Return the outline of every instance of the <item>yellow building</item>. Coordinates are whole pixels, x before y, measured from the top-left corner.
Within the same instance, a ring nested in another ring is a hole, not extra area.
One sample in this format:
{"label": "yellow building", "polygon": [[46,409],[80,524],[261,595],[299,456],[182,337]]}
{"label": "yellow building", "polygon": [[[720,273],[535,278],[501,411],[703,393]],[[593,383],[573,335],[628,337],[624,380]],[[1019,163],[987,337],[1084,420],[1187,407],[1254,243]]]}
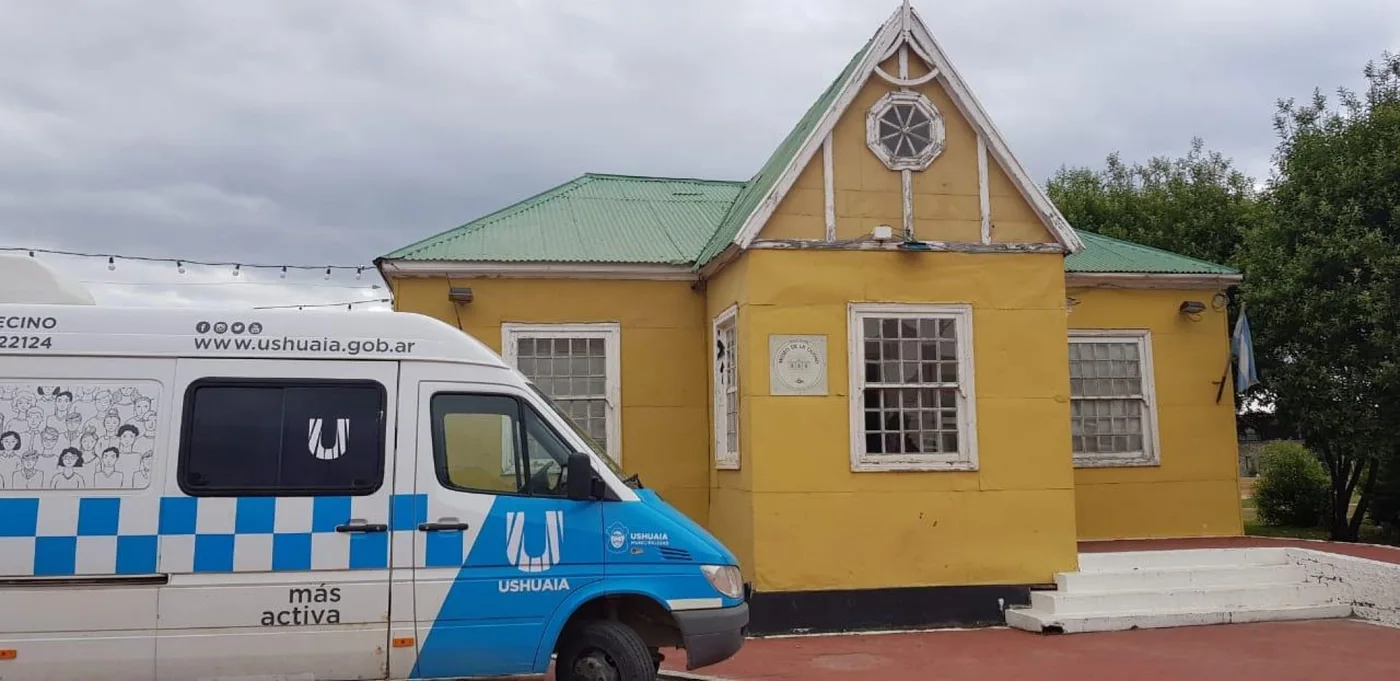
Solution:
{"label": "yellow building", "polygon": [[400,310],[436,316],[491,344],[573,413],[623,466],[734,549],[753,587],[755,631],[1001,622],[1004,605],[1027,602],[1029,590],[1076,566],[1078,540],[1241,534],[1233,399],[1215,397],[1230,352],[1223,290],[1240,279],[1232,269],[1072,229],[1019,163],[916,13],[901,6],[863,47],[748,182],[589,174],[378,259]]}

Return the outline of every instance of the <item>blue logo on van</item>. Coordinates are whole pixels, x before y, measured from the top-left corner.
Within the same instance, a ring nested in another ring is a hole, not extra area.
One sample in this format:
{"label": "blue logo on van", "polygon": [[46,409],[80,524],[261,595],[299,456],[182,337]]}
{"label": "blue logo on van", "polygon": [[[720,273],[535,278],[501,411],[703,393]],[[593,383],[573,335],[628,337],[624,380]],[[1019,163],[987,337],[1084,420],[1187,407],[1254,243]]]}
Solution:
{"label": "blue logo on van", "polygon": [[627,528],[619,522],[612,524],[608,529],[607,533],[609,550],[616,553],[626,552],[630,538]]}

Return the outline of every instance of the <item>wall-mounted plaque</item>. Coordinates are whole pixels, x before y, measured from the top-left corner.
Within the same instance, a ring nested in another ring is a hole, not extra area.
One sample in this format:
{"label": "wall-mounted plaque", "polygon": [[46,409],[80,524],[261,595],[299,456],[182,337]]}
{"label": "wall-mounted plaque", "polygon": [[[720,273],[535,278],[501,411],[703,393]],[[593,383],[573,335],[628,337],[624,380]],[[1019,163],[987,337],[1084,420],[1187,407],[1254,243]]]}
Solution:
{"label": "wall-mounted plaque", "polygon": [[770,395],[828,395],[827,362],[827,338],[823,335],[770,335]]}

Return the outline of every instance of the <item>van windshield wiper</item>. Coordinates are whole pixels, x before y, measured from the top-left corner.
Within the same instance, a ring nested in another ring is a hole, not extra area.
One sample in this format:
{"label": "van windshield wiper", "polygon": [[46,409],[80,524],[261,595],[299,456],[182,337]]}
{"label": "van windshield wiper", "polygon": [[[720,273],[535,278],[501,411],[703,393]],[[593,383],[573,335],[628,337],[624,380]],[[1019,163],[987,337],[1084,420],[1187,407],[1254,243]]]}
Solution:
{"label": "van windshield wiper", "polygon": [[624,479],[623,483],[634,489],[643,489],[644,487],[640,480],[639,474],[634,473],[634,474]]}

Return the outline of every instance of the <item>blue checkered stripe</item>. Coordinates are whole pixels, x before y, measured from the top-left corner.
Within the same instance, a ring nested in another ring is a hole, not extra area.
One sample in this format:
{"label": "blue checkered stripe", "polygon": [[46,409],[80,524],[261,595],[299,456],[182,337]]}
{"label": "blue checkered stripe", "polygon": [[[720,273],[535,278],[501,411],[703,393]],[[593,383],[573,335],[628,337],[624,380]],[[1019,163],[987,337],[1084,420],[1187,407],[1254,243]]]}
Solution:
{"label": "blue checkered stripe", "polygon": [[[367,569],[388,568],[391,533],[339,533],[334,529],[352,518],[379,519],[385,516],[385,497],[266,497],[222,498],[173,496],[159,497],[84,497],[68,494],[38,497],[0,498],[0,575],[25,576],[127,575]],[[392,495],[389,500],[389,525],[392,533],[412,532],[426,519],[427,495]]]}

